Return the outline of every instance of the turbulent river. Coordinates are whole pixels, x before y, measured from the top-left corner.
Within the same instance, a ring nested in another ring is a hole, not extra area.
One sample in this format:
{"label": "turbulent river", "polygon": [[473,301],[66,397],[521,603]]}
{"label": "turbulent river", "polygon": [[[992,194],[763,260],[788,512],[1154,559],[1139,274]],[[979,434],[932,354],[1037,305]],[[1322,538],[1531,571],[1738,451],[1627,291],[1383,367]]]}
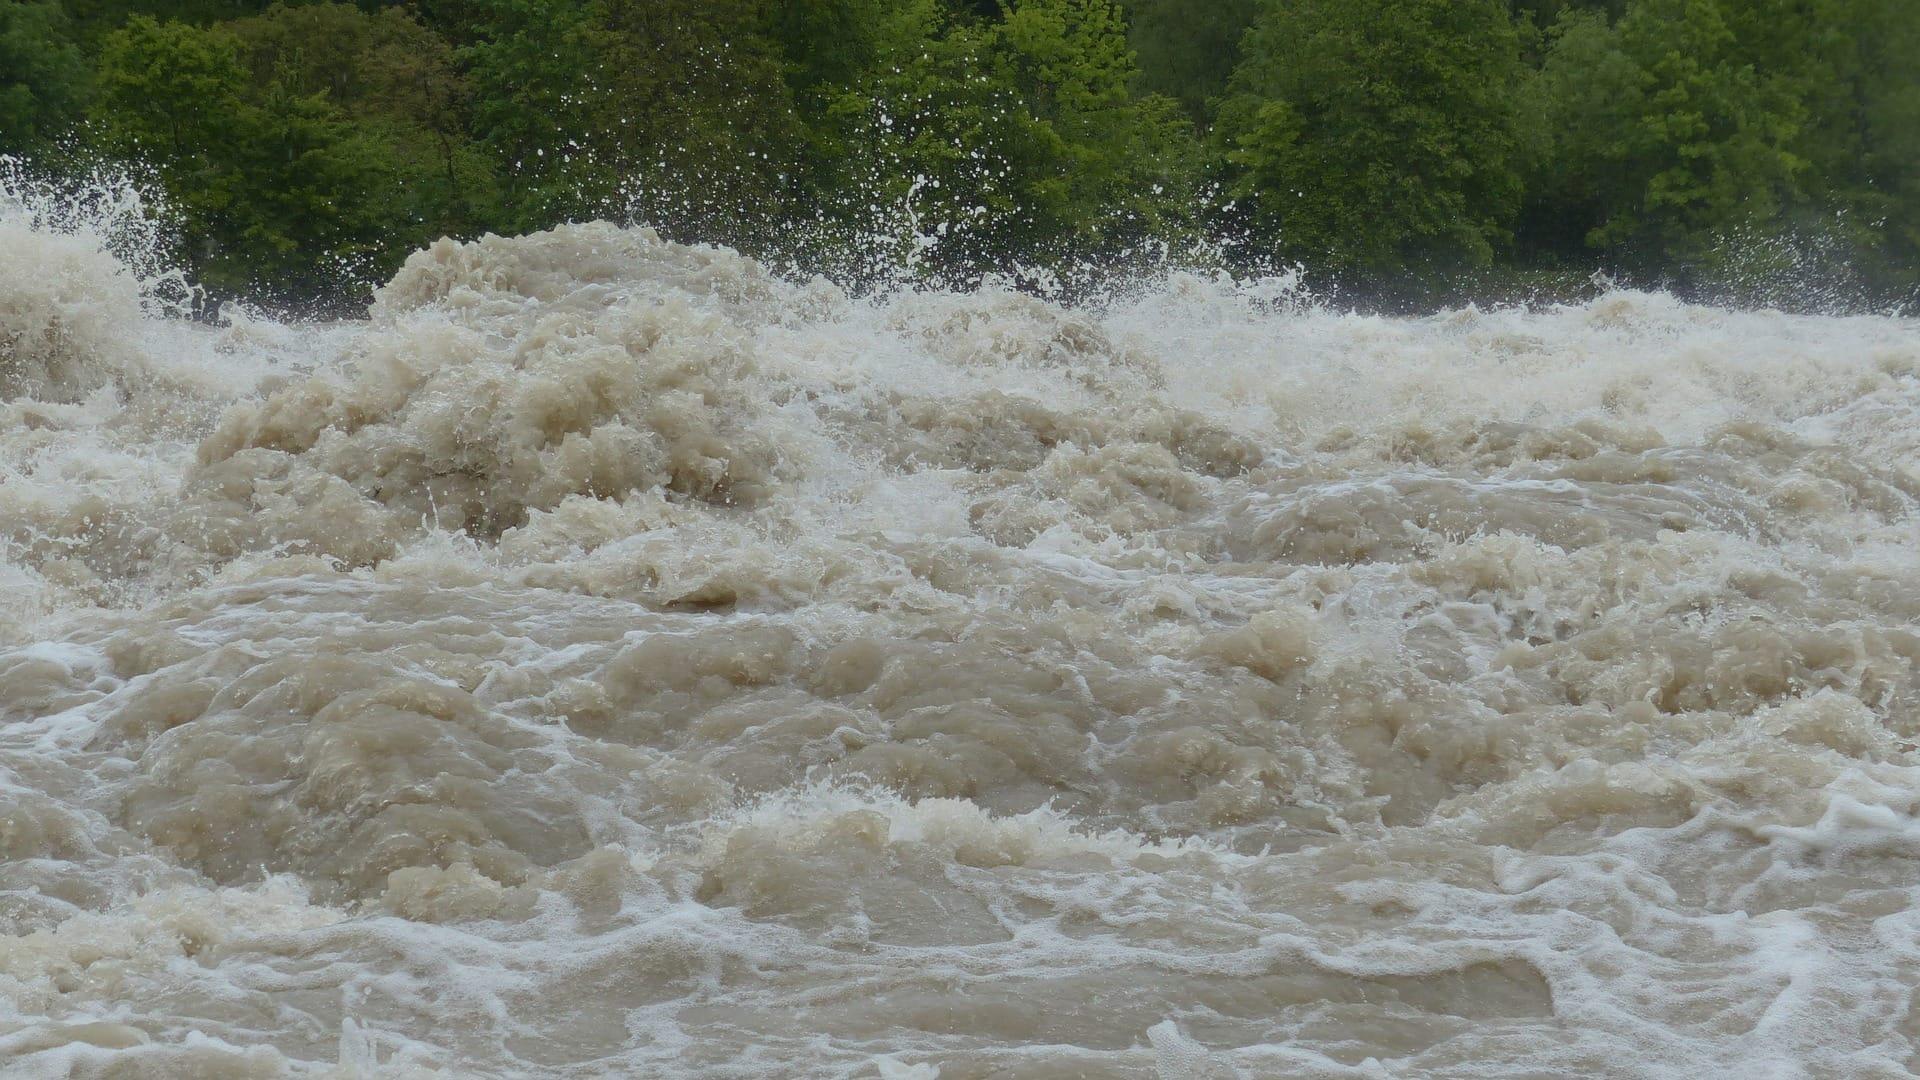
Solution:
{"label": "turbulent river", "polygon": [[417,252],[360,322],[308,325],[238,315],[217,328],[168,317],[95,231],[45,228],[19,207],[0,219],[0,1074],[12,1077],[1221,1077],[1908,1076],[1920,1053],[1920,322],[1720,310],[1623,290],[1574,306],[1367,318],[1234,281],[1177,275],[1138,296],[1075,307],[1000,288],[855,298],[825,281],[785,281],[738,254],[599,224]]}

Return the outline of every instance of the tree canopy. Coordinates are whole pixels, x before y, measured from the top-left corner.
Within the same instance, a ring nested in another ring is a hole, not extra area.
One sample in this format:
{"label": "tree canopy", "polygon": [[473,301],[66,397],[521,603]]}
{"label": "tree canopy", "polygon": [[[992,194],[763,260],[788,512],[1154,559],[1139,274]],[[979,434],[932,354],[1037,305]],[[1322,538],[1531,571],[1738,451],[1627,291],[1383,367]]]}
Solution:
{"label": "tree canopy", "polygon": [[1253,226],[1288,257],[1377,272],[1435,260],[1485,265],[1507,244],[1522,189],[1517,167],[1517,92],[1522,75],[1518,38],[1503,0],[1292,0],[1264,4],[1243,45],[1244,59],[1233,74],[1219,117],[1217,141],[1234,197],[1247,207]]}
{"label": "tree canopy", "polygon": [[55,170],[101,156],[133,161],[165,189],[193,270],[213,291],[297,302],[351,302],[412,248],[439,236],[533,229],[564,220],[608,215],[850,276],[904,266],[948,278],[1072,266],[1129,267],[1146,258],[1282,260],[1363,289],[1421,297],[1449,282],[1580,280],[1593,270],[1699,289],[1817,274],[1877,303],[1909,302],[1920,288],[1920,6],[1905,0],[448,0],[266,3],[259,0],[0,0],[0,151]]}

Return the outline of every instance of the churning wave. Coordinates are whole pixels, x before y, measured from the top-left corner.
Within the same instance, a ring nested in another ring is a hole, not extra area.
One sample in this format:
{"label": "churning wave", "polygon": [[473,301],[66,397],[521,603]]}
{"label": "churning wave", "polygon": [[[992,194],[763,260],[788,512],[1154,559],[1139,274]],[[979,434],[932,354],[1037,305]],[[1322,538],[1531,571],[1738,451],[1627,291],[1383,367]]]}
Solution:
{"label": "churning wave", "polygon": [[739,254],[600,223],[428,248],[411,257],[361,322],[303,325],[243,314],[195,325],[96,228],[50,221],[18,198],[0,212],[0,1073],[23,1076],[874,1076],[879,1077],[1904,1076],[1920,1062],[1920,547],[1920,322],[1721,310],[1628,290],[1549,310],[1456,310],[1416,319],[1357,316],[1229,279],[1176,274],[1137,295],[1070,307],[1004,288],[852,296],[826,280],[786,281]]}

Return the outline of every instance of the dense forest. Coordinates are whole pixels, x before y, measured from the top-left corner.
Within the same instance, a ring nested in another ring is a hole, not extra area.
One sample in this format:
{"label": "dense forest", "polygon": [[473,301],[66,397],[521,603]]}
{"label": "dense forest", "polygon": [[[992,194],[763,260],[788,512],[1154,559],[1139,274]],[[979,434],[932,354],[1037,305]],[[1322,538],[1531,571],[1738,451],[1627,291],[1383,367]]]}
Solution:
{"label": "dense forest", "polygon": [[588,216],[638,221],[856,282],[903,268],[952,281],[1018,268],[1051,273],[1174,262],[1242,268],[1298,265],[1353,295],[1397,303],[1562,286],[1594,273],[1700,291],[1766,293],[1809,283],[1875,304],[1909,303],[1920,283],[1920,4],[1910,0],[420,0],[413,4],[154,0],[0,0],[0,151],[43,173],[96,170],[109,161],[162,190],[189,268],[210,290],[283,302],[351,301],[415,247],[439,236],[521,231]]}

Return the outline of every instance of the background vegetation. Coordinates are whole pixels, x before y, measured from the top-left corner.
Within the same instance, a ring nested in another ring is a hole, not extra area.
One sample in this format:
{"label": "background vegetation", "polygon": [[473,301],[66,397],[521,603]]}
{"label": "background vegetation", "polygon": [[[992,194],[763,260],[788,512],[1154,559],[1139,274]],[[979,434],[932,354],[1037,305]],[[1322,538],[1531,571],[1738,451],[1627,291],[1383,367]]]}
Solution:
{"label": "background vegetation", "polygon": [[292,303],[350,302],[414,248],[439,236],[533,229],[564,220],[611,215],[854,279],[907,265],[953,281],[1011,269],[1130,268],[1161,259],[1261,266],[1300,263],[1361,299],[1406,305],[1584,279],[1592,271],[1736,298],[1822,282],[1814,295],[1906,304],[1920,288],[1920,4],[1910,0],[419,0],[410,4],[194,0],[0,0],[0,150],[50,171],[121,159],[166,190],[193,273],[212,290]]}

